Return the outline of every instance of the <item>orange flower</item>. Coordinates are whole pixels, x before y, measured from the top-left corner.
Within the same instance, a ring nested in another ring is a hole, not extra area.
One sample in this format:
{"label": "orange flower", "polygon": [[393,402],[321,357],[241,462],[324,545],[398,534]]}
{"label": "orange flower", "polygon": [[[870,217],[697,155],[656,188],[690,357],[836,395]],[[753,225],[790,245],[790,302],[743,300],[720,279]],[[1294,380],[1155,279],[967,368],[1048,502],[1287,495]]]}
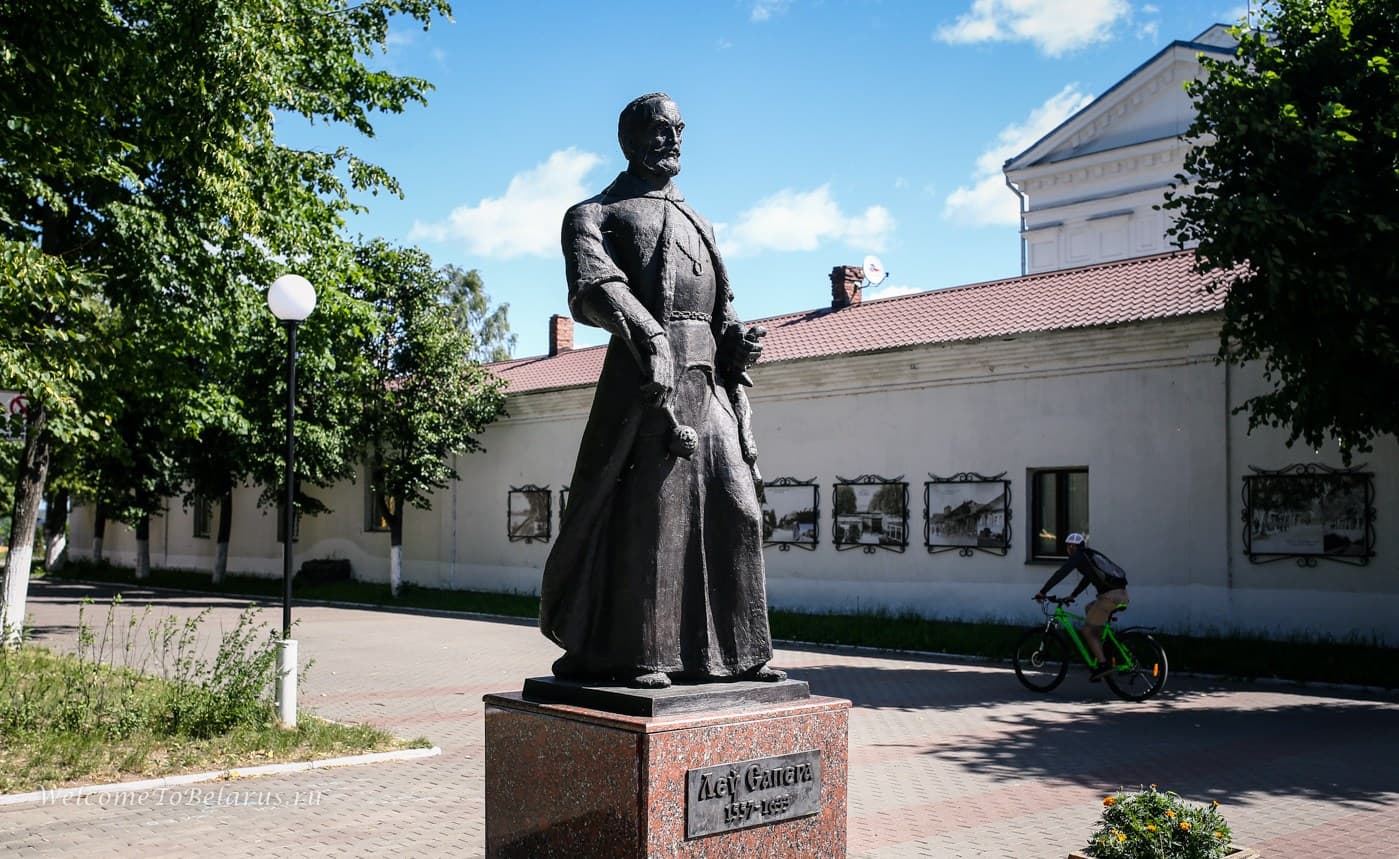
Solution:
{"label": "orange flower", "polygon": [[1172,810],[1168,810],[1165,812],[1168,817],[1174,818],[1177,814]]}
{"label": "orange flower", "polygon": [[1114,832],[1119,842],[1127,842],[1127,836],[1120,832]]}
{"label": "orange flower", "polygon": [[1151,832],[1155,832],[1157,828],[1154,824],[1148,824],[1146,828],[1147,828],[1147,830]]}
{"label": "orange flower", "polygon": [[1103,799],[1103,806],[1110,807],[1115,804],[1115,797],[1110,796]]}
{"label": "orange flower", "polygon": [[1182,830],[1188,832],[1191,827],[1189,821],[1181,821],[1179,825]]}
{"label": "orange flower", "polygon": [[1212,807],[1214,808],[1218,808],[1220,804],[1217,800],[1213,800],[1215,801],[1212,801]]}
{"label": "orange flower", "polygon": [[1154,790],[1157,788],[1157,784],[1154,783],[1150,785],[1150,789]]}
{"label": "orange flower", "polygon": [[1223,833],[1220,831],[1216,831],[1213,833],[1216,838],[1223,839],[1224,837]]}

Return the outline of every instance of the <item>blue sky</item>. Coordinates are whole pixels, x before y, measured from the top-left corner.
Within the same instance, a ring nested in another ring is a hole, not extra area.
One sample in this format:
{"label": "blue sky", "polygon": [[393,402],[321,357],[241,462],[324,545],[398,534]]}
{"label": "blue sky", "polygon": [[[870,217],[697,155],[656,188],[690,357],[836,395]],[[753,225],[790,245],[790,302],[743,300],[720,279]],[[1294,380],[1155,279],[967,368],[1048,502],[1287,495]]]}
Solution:
{"label": "blue sky", "polygon": [[[633,96],[662,89],[676,100],[687,124],[679,185],[697,211],[716,224],[742,317],[751,319],[823,306],[829,302],[828,271],[877,253],[891,276],[870,298],[1018,275],[1017,200],[1005,187],[998,167],[1174,39],[1191,39],[1215,22],[1233,22],[1245,12],[1242,0],[924,0],[733,0],[566,2],[455,2],[454,21],[436,20],[429,31],[398,26],[388,52],[369,64],[433,81],[428,105],[378,119],[372,140],[348,130],[283,123],[284,142],[325,148],[343,143],[399,178],[405,198],[368,197],[369,212],[352,220],[350,230],[424,248],[438,261],[480,270],[493,301],[509,303],[517,357],[546,352],[548,316],[567,312],[558,231],[564,208],[601,190],[624,165],[614,136],[617,113]],[[578,346],[606,342],[598,331],[578,327]]]}

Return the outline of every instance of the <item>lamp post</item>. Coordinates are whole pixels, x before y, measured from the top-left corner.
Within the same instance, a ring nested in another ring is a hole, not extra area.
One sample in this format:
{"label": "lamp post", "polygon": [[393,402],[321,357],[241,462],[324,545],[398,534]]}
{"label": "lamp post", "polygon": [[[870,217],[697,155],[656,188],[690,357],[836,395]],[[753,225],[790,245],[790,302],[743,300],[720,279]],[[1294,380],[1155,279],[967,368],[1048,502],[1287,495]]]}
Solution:
{"label": "lamp post", "polygon": [[284,573],[282,639],[278,645],[276,697],[279,722],[285,727],[292,728],[296,726],[297,642],[291,639],[291,609],[293,566],[295,420],[296,328],[316,307],[316,295],[313,286],[303,276],[286,274],[276,278],[267,292],[268,307],[288,331],[287,366],[288,389],[286,411],[285,497],[283,511]]}

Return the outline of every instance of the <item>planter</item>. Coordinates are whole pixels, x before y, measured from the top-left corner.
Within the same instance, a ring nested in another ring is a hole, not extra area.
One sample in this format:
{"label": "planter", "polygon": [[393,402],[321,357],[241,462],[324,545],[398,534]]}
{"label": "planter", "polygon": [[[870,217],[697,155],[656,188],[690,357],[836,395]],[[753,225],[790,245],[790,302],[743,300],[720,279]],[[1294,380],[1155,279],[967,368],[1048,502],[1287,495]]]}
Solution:
{"label": "planter", "polygon": [[[1226,859],[1261,859],[1261,854],[1251,848],[1241,847],[1236,845],[1229,852],[1225,854]],[[1090,855],[1079,851],[1070,852],[1068,859],[1094,859]]]}

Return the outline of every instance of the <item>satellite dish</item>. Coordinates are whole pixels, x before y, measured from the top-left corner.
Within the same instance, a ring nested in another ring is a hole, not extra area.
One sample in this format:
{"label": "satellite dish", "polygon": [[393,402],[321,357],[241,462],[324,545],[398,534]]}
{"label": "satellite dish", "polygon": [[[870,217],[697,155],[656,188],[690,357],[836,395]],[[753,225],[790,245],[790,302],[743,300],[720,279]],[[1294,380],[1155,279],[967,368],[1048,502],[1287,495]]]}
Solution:
{"label": "satellite dish", "polygon": [[862,270],[865,280],[872,286],[876,286],[888,277],[888,273],[884,268],[881,261],[875,255],[869,255],[864,258]]}

